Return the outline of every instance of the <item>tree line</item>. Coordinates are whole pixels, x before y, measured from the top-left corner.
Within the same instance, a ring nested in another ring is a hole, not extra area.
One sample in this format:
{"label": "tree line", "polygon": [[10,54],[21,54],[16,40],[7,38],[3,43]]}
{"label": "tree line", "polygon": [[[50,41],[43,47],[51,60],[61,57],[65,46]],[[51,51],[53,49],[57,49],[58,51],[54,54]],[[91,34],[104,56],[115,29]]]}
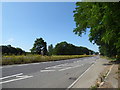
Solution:
{"label": "tree line", "polygon": [[97,44],[99,47],[100,54],[105,56],[112,57],[119,59],[120,59],[120,2],[78,2],[77,1],[75,10],[73,11],[74,13],[74,20],[76,23],[76,27],[73,32],[79,36],[80,36],[88,30],[88,28],[90,29],[90,33],[89,38],[90,41]]}
{"label": "tree line", "polygon": [[57,43],[57,44],[54,48],[52,44],[48,46],[48,51],[47,48],[47,43],[41,38],[37,38],[35,41],[32,49],[30,49],[31,51],[31,53],[35,54],[50,55],[81,55],[86,54],[87,55],[91,54],[95,54],[95,52],[91,50],[87,49],[89,48],[83,47],[79,47],[72,44],[66,43],[68,42],[63,42]]}
{"label": "tree line", "polygon": [[5,46],[7,45],[2,45],[1,47],[0,45],[0,49],[2,49],[2,54],[5,55],[20,55],[24,54],[25,56],[26,52],[20,48],[16,48],[11,46],[12,45],[9,45]]}
{"label": "tree line", "polygon": [[[33,54],[46,55],[50,55],[48,56],[55,55],[82,55],[86,54],[87,55],[98,54],[98,52],[95,52],[85,47],[80,46],[76,46],[72,44],[65,42],[67,41],[61,42],[56,44],[54,48],[52,44],[48,46],[48,50],[47,47],[47,43],[42,39],[44,38],[37,38],[34,42],[33,47],[29,50],[32,52],[29,52],[29,54]],[[11,46],[12,45],[9,45],[5,46],[0,46],[1,49],[2,47],[2,54],[5,55],[23,55],[21,54],[25,55],[28,54],[28,52],[26,52],[20,48],[16,48]]]}
{"label": "tree line", "polygon": [[58,43],[53,50],[53,54],[58,55],[81,55],[86,54],[87,55],[91,54],[91,55],[96,52],[93,52],[95,51],[89,50],[89,49],[85,47],[80,47],[82,46],[79,47],[69,43],[65,42],[60,42],[62,43]]}

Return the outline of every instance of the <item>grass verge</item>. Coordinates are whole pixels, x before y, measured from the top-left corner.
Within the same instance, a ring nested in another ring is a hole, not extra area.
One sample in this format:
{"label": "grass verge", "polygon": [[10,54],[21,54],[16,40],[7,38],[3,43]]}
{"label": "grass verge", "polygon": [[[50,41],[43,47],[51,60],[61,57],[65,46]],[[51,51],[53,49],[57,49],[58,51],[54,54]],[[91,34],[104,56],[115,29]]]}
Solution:
{"label": "grass verge", "polygon": [[62,55],[52,56],[48,56],[34,55],[28,55],[24,56],[24,55],[17,56],[13,55],[14,56],[3,56],[2,58],[2,62],[0,62],[2,65],[7,65],[20,64],[33,63],[40,62],[53,61],[62,60],[76,58],[89,57],[93,55]]}
{"label": "grass verge", "polygon": [[102,58],[106,59],[110,61],[116,61],[118,59],[116,58],[112,58],[105,56],[99,56]]}

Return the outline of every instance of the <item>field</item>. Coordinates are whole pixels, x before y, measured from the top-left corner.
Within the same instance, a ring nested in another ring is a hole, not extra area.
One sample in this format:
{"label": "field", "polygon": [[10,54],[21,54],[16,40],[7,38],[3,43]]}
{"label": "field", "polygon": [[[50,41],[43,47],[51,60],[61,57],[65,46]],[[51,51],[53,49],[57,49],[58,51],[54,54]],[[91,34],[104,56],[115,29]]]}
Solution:
{"label": "field", "polygon": [[62,60],[76,58],[89,57],[93,55],[58,55],[54,56],[56,55],[51,56],[47,56],[35,55],[25,55],[27,56],[23,55],[21,55],[17,56],[13,55],[11,56],[2,56],[2,62],[0,62],[1,63],[3,64],[1,65],[6,65],[21,64],[31,63],[42,62],[51,61]]}

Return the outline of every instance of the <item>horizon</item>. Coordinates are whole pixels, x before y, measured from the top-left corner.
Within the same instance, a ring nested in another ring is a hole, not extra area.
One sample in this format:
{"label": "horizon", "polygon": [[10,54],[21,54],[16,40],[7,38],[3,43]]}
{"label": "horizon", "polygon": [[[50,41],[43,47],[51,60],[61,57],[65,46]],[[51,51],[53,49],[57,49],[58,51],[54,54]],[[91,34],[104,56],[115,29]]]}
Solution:
{"label": "horizon", "polygon": [[56,44],[61,42],[65,41],[76,46],[80,46],[85,47],[96,52],[99,52],[98,47],[96,44],[92,44],[89,40],[89,29],[84,36],[84,34],[83,33],[82,37],[75,35],[73,31],[76,26],[75,24],[73,15],[74,15],[73,11],[75,10],[75,2],[42,2],[36,3],[24,2],[20,2],[16,3],[3,3],[2,6],[3,25],[3,34],[2,45],[8,45],[10,44],[11,46],[18,47],[28,52],[30,52],[30,50],[33,46],[35,40],[38,38],[42,37],[47,44],[47,48],[51,43],[55,47]]}
{"label": "horizon", "polygon": [[[1,46],[6,46],[10,45],[11,47],[20,48],[24,51],[27,52],[32,52],[30,51],[26,51],[20,47],[17,47],[9,44],[7,45],[0,45]],[[84,46],[77,46],[71,43],[67,42],[69,44],[71,44],[77,47],[84,47],[90,50],[91,50],[91,49]],[[55,48],[55,47],[58,43],[54,46],[52,47]],[[47,46],[47,51],[48,49],[48,44]],[[67,41],[63,41],[61,42],[65,42]],[[92,50],[95,52],[97,51]],[[60,41],[59,43],[61,43]],[[52,43],[52,45],[53,45],[53,44]],[[98,52],[99,52],[99,51],[98,50]]]}

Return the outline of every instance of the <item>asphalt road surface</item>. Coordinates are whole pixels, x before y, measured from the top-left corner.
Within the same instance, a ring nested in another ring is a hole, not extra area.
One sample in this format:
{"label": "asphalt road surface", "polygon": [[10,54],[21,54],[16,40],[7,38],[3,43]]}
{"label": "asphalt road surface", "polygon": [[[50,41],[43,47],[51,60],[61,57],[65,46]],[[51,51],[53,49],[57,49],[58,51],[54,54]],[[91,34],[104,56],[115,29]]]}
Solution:
{"label": "asphalt road surface", "polygon": [[0,83],[2,86],[2,88],[67,88],[73,83],[74,83],[77,78],[85,72],[88,68],[94,64],[99,57],[97,56],[93,57],[88,57],[82,58],[72,59],[57,61],[46,62],[36,63],[29,64],[13,65],[8,66],[0,67],[1,70],[2,68],[2,77],[0,79]]}

